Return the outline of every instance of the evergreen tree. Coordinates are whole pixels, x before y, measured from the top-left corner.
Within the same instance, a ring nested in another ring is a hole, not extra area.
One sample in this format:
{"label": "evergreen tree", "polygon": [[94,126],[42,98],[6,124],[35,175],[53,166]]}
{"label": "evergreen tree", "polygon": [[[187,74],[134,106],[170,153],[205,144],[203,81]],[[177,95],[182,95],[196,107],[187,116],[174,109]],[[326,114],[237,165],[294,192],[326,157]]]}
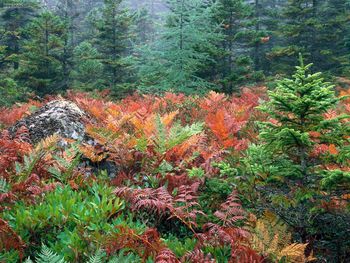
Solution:
{"label": "evergreen tree", "polygon": [[172,90],[180,92],[191,93],[197,92],[202,93],[213,85],[204,78],[200,76],[200,72],[207,68],[212,59],[211,55],[213,50],[217,49],[216,44],[221,38],[218,25],[213,23],[211,18],[214,4],[196,0],[191,1],[187,0],[172,0],[168,2],[170,10],[164,30],[160,34],[159,39],[150,45],[150,48],[143,50],[143,55],[139,72],[139,78],[141,82],[140,90],[144,92],[161,92],[167,90]]}
{"label": "evergreen tree", "polygon": [[35,8],[39,8],[38,7],[37,1],[31,0],[5,0],[3,6],[0,10],[0,46],[5,46],[5,51],[0,61],[0,69],[5,64],[12,63],[13,69],[17,70],[19,67],[19,55],[21,54],[22,50],[21,44],[24,38],[26,33],[23,29],[26,25],[33,17],[35,14]]}
{"label": "evergreen tree", "polygon": [[318,15],[322,26],[318,31],[316,39],[317,46],[316,47],[317,51],[313,58],[314,61],[318,61],[319,70],[330,71],[334,74],[340,75],[343,74],[349,74],[350,64],[350,2],[347,0],[333,0],[331,1],[327,1],[323,4],[319,0],[320,10]]}
{"label": "evergreen tree", "polygon": [[131,74],[129,71],[129,65],[127,59],[126,59],[130,52],[130,30],[131,16],[128,11],[122,5],[122,0],[105,0],[104,5],[101,11],[101,17],[96,21],[97,35],[95,41],[98,51],[101,55],[101,60],[104,65],[104,70],[106,81],[105,85],[111,89],[115,95],[121,95],[125,90],[125,83],[130,80]]}
{"label": "evergreen tree", "polygon": [[266,73],[271,73],[271,69],[268,54],[274,46],[280,43],[280,38],[278,32],[279,26],[282,20],[281,14],[285,1],[277,0],[255,0],[252,6],[253,12],[250,18],[253,27],[252,48],[252,56],[254,63],[254,67],[255,71],[262,71]]}
{"label": "evergreen tree", "polygon": [[239,85],[248,80],[247,74],[252,72],[253,62],[250,56],[250,44],[252,31],[249,25],[251,15],[253,10],[250,5],[243,0],[218,0],[214,13],[216,22],[221,24],[223,31],[224,37],[221,42],[222,52],[216,59],[218,62],[218,79],[222,81],[223,90],[230,93],[235,89],[237,90]]}
{"label": "evergreen tree", "polygon": [[96,48],[94,48],[89,42],[85,41],[77,46],[74,50],[75,69],[71,72],[71,77],[73,80],[73,87],[89,91],[103,87],[102,82],[103,64],[98,59],[102,56],[98,52]]}
{"label": "evergreen tree", "polygon": [[13,78],[0,75],[0,107],[9,107],[13,105],[16,102],[26,99],[27,94],[27,90],[24,88],[18,85],[18,84]]}
{"label": "evergreen tree", "polygon": [[29,36],[29,39],[25,41],[23,47],[24,51],[21,57],[21,69],[18,75],[19,80],[27,87],[39,95],[43,95],[60,91],[65,87],[65,83],[63,71],[62,58],[64,45],[65,27],[63,22],[59,17],[48,11],[45,11],[30,23],[26,29]]}
{"label": "evergreen tree", "polygon": [[142,8],[136,11],[134,15],[134,22],[132,28],[132,32],[135,36],[134,37],[135,44],[138,46],[143,45],[152,41],[154,41],[155,34],[154,21],[149,13],[148,9],[147,9],[143,7]]}
{"label": "evergreen tree", "polygon": [[277,73],[290,73],[297,62],[296,59],[298,53],[302,53],[307,59],[311,57],[315,49],[315,39],[317,32],[317,28],[320,22],[317,17],[318,11],[318,6],[314,0],[288,0],[288,1],[282,11],[282,19],[280,23],[279,33],[282,37],[282,41],[277,47],[276,45],[270,53],[270,57],[274,62],[274,68]]}
{"label": "evergreen tree", "polygon": [[[320,73],[310,74],[309,71],[311,64],[305,66],[302,62],[291,79],[284,79],[277,82],[277,88],[269,93],[269,101],[262,105],[261,109],[270,116],[270,121],[262,123],[260,135],[261,144],[257,146],[252,146],[250,150],[250,165],[249,172],[253,172],[261,200],[265,209],[269,208],[278,215],[300,235],[296,237],[304,242],[309,240],[316,228],[318,233],[327,233],[322,238],[328,239],[327,234],[335,239],[341,230],[337,227],[343,225],[346,217],[339,217],[339,221],[335,221],[335,218],[327,217],[318,210],[323,200],[329,198],[341,189],[347,189],[350,185],[350,173],[340,169],[330,170],[326,168],[328,161],[334,165],[338,163],[340,167],[344,155],[348,156],[347,142],[346,135],[349,131],[349,126],[342,121],[343,116],[329,117],[325,114],[334,109],[339,101],[335,94],[334,87],[321,78]],[[320,225],[329,224],[337,230],[333,233],[324,229],[320,229]],[[329,221],[320,224],[316,221],[322,218]],[[337,151],[344,151],[338,156]],[[328,150],[322,151],[325,147]]]}
{"label": "evergreen tree", "polygon": [[304,55],[307,60],[318,61],[317,65],[315,65],[316,69],[320,71],[327,71],[338,74],[343,74],[343,68],[347,68],[350,62],[349,55],[349,43],[347,37],[350,28],[349,11],[349,0],[336,0],[332,1],[320,0],[289,0],[285,5],[283,10],[283,20],[279,22],[280,26],[278,34],[281,36],[281,41],[269,54],[274,64],[277,73],[284,73],[290,71],[296,62],[295,57],[300,52]]}
{"label": "evergreen tree", "polygon": [[78,2],[73,0],[57,0],[56,6],[57,10],[57,14],[61,19],[64,24],[65,30],[66,33],[62,35],[63,43],[63,52],[60,58],[62,66],[63,78],[63,82],[62,89],[66,90],[70,86],[70,81],[69,77],[73,66],[73,51],[77,43],[77,39],[78,23],[77,19],[79,18],[78,7]]}

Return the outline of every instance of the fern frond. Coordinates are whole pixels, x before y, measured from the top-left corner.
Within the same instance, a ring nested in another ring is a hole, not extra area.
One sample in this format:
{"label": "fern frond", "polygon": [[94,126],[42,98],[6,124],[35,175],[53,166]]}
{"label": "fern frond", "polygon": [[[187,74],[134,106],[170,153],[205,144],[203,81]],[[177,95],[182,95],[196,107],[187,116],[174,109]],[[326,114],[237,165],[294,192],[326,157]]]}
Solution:
{"label": "fern frond", "polygon": [[103,250],[97,250],[95,254],[89,257],[89,259],[88,263],[102,263],[104,258],[105,254]]}
{"label": "fern frond", "polygon": [[239,202],[239,200],[237,197],[237,192],[233,191],[228,197],[226,201],[220,206],[220,210],[217,211],[213,214],[222,222],[223,226],[230,227],[234,226],[237,221],[245,219],[245,212],[242,208],[242,206]]}
{"label": "fern frond", "polygon": [[0,218],[0,251],[5,250],[10,251],[8,250],[14,249],[18,251],[21,259],[23,257],[25,245],[21,238],[9,225],[6,221]]}
{"label": "fern frond", "polygon": [[191,125],[183,127],[179,125],[174,125],[171,129],[169,133],[169,136],[167,144],[167,148],[170,149],[176,146],[181,144],[193,136],[198,134],[202,132],[203,128],[203,124],[201,123],[195,123]]}
{"label": "fern frond", "polygon": [[302,263],[314,261],[315,259],[317,259],[312,256],[306,257],[305,255],[305,251],[308,245],[308,243],[304,244],[298,243],[293,243],[288,246],[282,249],[278,256],[278,260],[287,260],[287,262],[294,263]]}
{"label": "fern frond", "polygon": [[60,137],[56,134],[49,136],[44,139],[38,143],[35,149],[36,152],[39,152],[44,150],[46,151],[54,149],[58,142],[59,138]]}
{"label": "fern frond", "polygon": [[65,151],[59,155],[54,155],[53,158],[56,162],[56,163],[48,168],[48,170],[51,174],[53,176],[57,179],[62,182],[67,181],[70,176],[72,176],[74,169],[78,166],[82,154],[80,152],[79,143],[73,143],[70,147],[70,148],[65,149]]}
{"label": "fern frond", "polygon": [[98,127],[90,125],[88,125],[87,124],[86,129],[87,134],[97,141],[99,144],[103,145],[108,144],[106,143],[112,144],[119,138],[120,134],[110,130],[108,128],[102,127]]}
{"label": "fern frond", "polygon": [[127,251],[126,249],[122,249],[117,253],[119,254],[113,257],[113,258],[108,261],[108,263],[131,263],[129,262],[136,263],[141,263],[141,259],[139,256]]}
{"label": "fern frond", "polygon": [[44,244],[43,244],[40,252],[39,255],[36,256],[35,262],[38,263],[67,263],[61,256],[54,252]]}
{"label": "fern frond", "polygon": [[0,178],[0,194],[3,193],[7,193],[9,191],[10,187],[10,186],[7,181],[3,178]]}
{"label": "fern frond", "polygon": [[198,262],[205,263],[212,263],[217,262],[212,257],[210,254],[204,254],[204,252],[200,249],[197,248],[192,251],[188,252],[182,257],[182,261],[185,262],[189,262],[194,263]]}
{"label": "fern frond", "polygon": [[165,247],[161,239],[157,230],[153,228],[148,228],[143,234],[138,234],[135,230],[130,228],[127,226],[117,226],[118,233],[115,233],[113,237],[109,238],[106,245],[106,250],[108,254],[112,254],[121,249],[130,249],[139,255],[144,261],[150,257],[155,258],[158,253]]}
{"label": "fern frond", "polygon": [[164,125],[165,127],[169,127],[172,123],[174,119],[178,114],[179,113],[177,109],[176,111],[171,112],[161,117],[161,121]]}
{"label": "fern frond", "polygon": [[175,254],[169,249],[165,248],[161,250],[156,257],[155,263],[177,263],[181,262],[176,258]]}
{"label": "fern frond", "polygon": [[255,224],[255,228],[253,232],[252,239],[252,243],[255,249],[260,252],[275,257],[282,249],[290,244],[291,240],[291,234],[287,231],[287,227],[285,224],[281,223],[279,219],[273,214],[267,211],[262,218],[258,219]]}

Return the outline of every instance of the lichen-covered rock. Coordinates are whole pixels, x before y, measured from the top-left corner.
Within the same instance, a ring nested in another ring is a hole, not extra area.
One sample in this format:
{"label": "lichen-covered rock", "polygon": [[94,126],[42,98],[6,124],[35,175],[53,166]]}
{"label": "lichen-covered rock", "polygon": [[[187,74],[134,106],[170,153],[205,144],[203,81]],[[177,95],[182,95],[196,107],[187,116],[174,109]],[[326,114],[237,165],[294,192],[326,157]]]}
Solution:
{"label": "lichen-covered rock", "polygon": [[83,140],[85,135],[85,127],[83,120],[85,114],[75,103],[65,100],[56,100],[48,103],[29,116],[19,121],[13,126],[9,128],[10,134],[15,134],[18,129],[24,126],[28,129],[31,144],[36,144],[50,135],[57,134],[65,138],[77,139],[78,140]]}
{"label": "lichen-covered rock", "polygon": [[[60,100],[51,101],[27,117],[20,120],[13,126],[8,129],[10,133],[14,136],[17,130],[24,126],[29,130],[29,143],[36,144],[51,135],[56,134],[64,138],[68,138],[82,141],[88,144],[95,145],[96,143],[93,139],[86,135],[84,120],[87,116],[77,105],[72,102],[63,99]],[[81,160],[80,167],[90,168],[96,174],[101,170],[105,170],[110,178],[115,178],[119,168],[112,162],[106,159],[101,161],[98,163],[94,163],[83,157]],[[66,141],[62,140],[59,145],[64,147],[68,146]]]}

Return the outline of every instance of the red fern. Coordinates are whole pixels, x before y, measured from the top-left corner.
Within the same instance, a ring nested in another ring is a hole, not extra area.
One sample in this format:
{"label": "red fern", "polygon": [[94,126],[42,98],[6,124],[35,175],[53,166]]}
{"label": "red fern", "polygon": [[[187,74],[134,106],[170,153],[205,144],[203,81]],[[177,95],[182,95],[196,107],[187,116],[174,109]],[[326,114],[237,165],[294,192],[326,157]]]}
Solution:
{"label": "red fern", "polygon": [[159,235],[156,229],[152,228],[147,229],[143,234],[139,234],[134,230],[126,226],[116,226],[118,232],[108,239],[107,243],[105,247],[108,254],[112,254],[124,248],[132,249],[135,252],[142,258],[144,263],[150,256],[154,259],[158,256],[162,254],[162,252],[165,248],[165,246],[161,240]]}
{"label": "red fern", "polygon": [[157,255],[155,261],[155,263],[178,263],[180,262],[176,257],[174,253],[169,249],[167,248],[163,248]]}
{"label": "red fern", "polygon": [[31,111],[30,112],[31,108],[40,107],[41,103],[37,101],[31,100],[27,103],[20,106],[16,105],[10,108],[0,108],[1,113],[0,118],[0,124],[2,124],[6,126],[6,127],[14,124],[19,120],[28,115],[30,115]]}
{"label": "red fern", "polygon": [[196,183],[190,186],[181,186],[179,189],[178,194],[175,198],[163,187],[155,189],[150,188],[142,189],[136,189],[125,187],[117,188],[114,192],[117,196],[125,198],[130,203],[132,211],[146,210],[152,213],[155,213],[161,216],[168,215],[168,218],[176,218],[186,225],[189,229],[195,233],[194,227],[197,226],[196,221],[197,215],[205,215],[199,208],[198,198],[196,192],[200,183]]}
{"label": "red fern", "polygon": [[192,251],[188,252],[183,256],[181,260],[182,262],[201,263],[215,263],[216,261],[212,257],[210,254],[205,255],[203,251],[201,249],[197,248]]}
{"label": "red fern", "polygon": [[237,196],[237,192],[233,191],[228,197],[226,201],[220,206],[220,210],[216,211],[214,214],[220,221],[225,227],[232,227],[238,222],[236,221],[242,220],[246,218],[245,215],[246,214],[242,207],[242,205],[238,202],[239,200]]}
{"label": "red fern", "polygon": [[21,162],[24,155],[29,154],[32,149],[32,145],[28,143],[27,139],[28,135],[28,131],[25,127],[21,127],[16,133],[13,139],[11,137],[8,131],[4,130],[0,136],[0,176],[7,178],[10,176],[11,172],[14,168],[15,162]]}
{"label": "red fern", "polygon": [[262,262],[264,259],[249,246],[249,232],[243,228],[235,226],[236,222],[245,218],[245,213],[240,203],[238,202],[237,193],[233,192],[228,198],[226,202],[221,205],[219,210],[213,214],[220,220],[220,224],[208,223],[203,226],[203,233],[199,234],[198,233],[199,241],[198,250],[203,246],[208,246],[220,247],[229,245],[231,248],[231,258],[229,262],[239,263],[237,262],[254,263]]}
{"label": "red fern", "polygon": [[8,251],[12,249],[18,250],[21,262],[24,256],[24,251],[25,245],[21,238],[9,225],[6,221],[0,218],[0,250],[6,250]]}
{"label": "red fern", "polygon": [[169,208],[172,204],[174,198],[168,193],[166,189],[162,187],[157,189],[148,188],[144,189],[134,189],[126,187],[117,188],[114,192],[118,197],[123,197],[130,202],[132,211],[137,211],[141,209],[145,209],[151,212],[154,212],[160,215],[165,213]]}
{"label": "red fern", "polygon": [[170,207],[170,211],[171,215],[170,218],[175,217],[179,219],[182,222],[190,229],[195,233],[194,227],[198,227],[196,221],[198,215],[205,215],[200,209],[199,211],[200,206],[198,202],[198,198],[196,194],[200,183],[194,183],[193,185],[187,186],[184,185],[179,188],[178,194],[174,200],[174,204]]}

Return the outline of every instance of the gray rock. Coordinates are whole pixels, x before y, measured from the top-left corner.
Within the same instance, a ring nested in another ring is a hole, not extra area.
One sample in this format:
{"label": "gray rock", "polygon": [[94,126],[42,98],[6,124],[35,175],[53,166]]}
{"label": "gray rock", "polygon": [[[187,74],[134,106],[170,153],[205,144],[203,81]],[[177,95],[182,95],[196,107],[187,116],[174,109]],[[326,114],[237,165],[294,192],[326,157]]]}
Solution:
{"label": "gray rock", "polygon": [[30,143],[35,144],[39,142],[43,139],[54,134],[57,134],[65,138],[69,138],[77,140],[83,140],[85,135],[85,127],[83,120],[85,114],[75,103],[65,100],[56,100],[48,103],[33,113],[29,116],[22,119],[13,126],[8,129],[13,136],[20,127],[25,126],[29,131]]}
{"label": "gray rock", "polygon": [[[85,128],[84,119],[88,116],[74,103],[63,99],[60,100],[51,101],[27,117],[20,120],[13,126],[8,129],[11,135],[14,136],[17,130],[23,126],[27,127],[29,134],[30,144],[36,144],[42,140],[54,134],[57,134],[64,138],[68,138],[76,140],[80,140],[85,143],[92,145],[96,145],[97,143],[85,133]],[[101,170],[106,170],[110,179],[114,178],[119,170],[119,167],[114,163],[106,159],[98,163],[93,163],[89,160],[83,157],[79,166],[82,167],[91,168],[94,173],[97,173]],[[67,147],[67,141],[63,140],[59,144],[63,147]]]}

